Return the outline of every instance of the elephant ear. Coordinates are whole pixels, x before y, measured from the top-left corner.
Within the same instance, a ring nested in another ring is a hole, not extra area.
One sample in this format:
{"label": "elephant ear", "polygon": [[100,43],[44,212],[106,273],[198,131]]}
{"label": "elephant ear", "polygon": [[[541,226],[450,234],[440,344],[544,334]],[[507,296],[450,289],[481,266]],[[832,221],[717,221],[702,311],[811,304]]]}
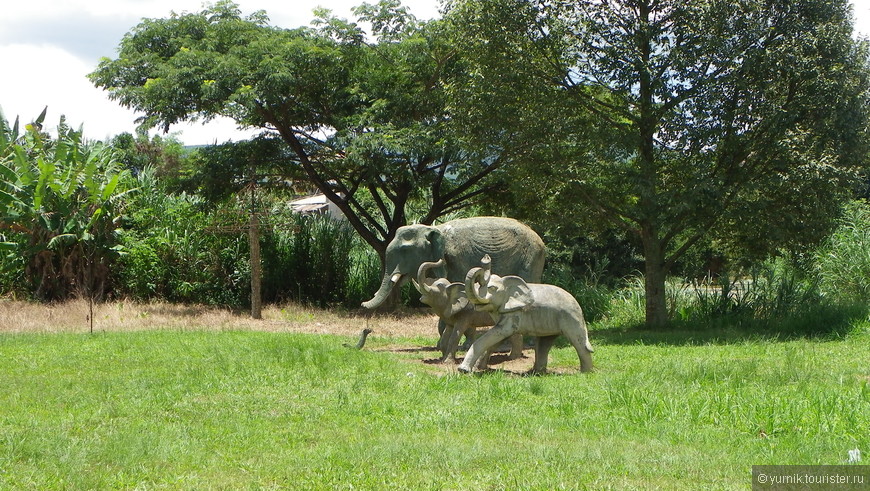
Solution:
{"label": "elephant ear", "polygon": [[430,253],[432,258],[440,259],[444,257],[445,243],[442,232],[437,228],[433,227],[427,232],[426,236],[430,249]]}
{"label": "elephant ear", "polygon": [[469,304],[468,298],[465,294],[465,286],[463,283],[455,282],[447,286],[446,292],[449,308],[449,316],[454,316],[466,308]]}
{"label": "elephant ear", "polygon": [[524,280],[518,276],[507,276],[502,278],[502,282],[507,300],[499,309],[499,313],[507,313],[526,309],[530,307],[534,304],[534,296],[532,290]]}

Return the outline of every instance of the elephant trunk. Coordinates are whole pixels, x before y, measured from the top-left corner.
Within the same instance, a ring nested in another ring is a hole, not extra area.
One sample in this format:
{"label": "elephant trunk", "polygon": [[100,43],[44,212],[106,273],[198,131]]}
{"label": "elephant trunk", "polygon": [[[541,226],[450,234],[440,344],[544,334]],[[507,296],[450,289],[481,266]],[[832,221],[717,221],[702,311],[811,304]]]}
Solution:
{"label": "elephant trunk", "polygon": [[425,294],[434,290],[431,288],[432,280],[427,281],[426,276],[428,272],[432,269],[444,266],[445,261],[443,258],[436,262],[423,262],[418,269],[417,277],[415,285],[420,293],[425,295]]}
{"label": "elephant trunk", "polygon": [[380,288],[375,294],[373,298],[368,301],[362,303],[363,308],[374,309],[380,306],[388,297],[392,290],[401,281],[402,276],[398,271],[394,271],[392,274],[386,273],[383,278]]}
{"label": "elephant trunk", "polygon": [[491,273],[491,260],[488,254],[481,261],[482,267],[473,268],[468,272],[465,282],[465,290],[468,298],[473,304],[483,305],[491,303],[491,298],[487,293],[487,289]]}

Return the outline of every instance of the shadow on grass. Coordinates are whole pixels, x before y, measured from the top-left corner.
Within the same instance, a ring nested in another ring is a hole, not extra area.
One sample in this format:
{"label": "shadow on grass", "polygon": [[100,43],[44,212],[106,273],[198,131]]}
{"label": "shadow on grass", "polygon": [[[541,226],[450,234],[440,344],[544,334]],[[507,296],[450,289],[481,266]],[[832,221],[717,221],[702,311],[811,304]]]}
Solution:
{"label": "shadow on grass", "polygon": [[[644,344],[681,346],[715,344],[737,344],[749,341],[785,341],[797,339],[810,339],[823,341],[840,339],[846,335],[857,330],[868,321],[869,306],[857,305],[815,305],[804,308],[802,312],[762,319],[738,315],[704,319],[672,321],[668,326],[660,328],[649,328],[643,325],[608,327],[590,330],[590,338],[593,344],[625,345]],[[560,345],[566,343],[560,338]]]}
{"label": "shadow on grass", "polygon": [[433,315],[430,307],[408,307],[402,306],[392,310],[373,310],[362,308],[349,309],[345,308],[337,308],[332,310],[337,316],[344,318],[363,318],[378,319],[383,318],[400,320]]}

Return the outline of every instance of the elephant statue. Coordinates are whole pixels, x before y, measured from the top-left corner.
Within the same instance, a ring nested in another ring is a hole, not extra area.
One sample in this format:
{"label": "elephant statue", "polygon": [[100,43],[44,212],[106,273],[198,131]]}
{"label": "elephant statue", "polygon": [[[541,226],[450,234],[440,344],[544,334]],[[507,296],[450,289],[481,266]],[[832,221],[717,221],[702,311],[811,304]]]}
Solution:
{"label": "elephant statue", "polygon": [[[446,328],[442,334],[438,346],[442,353],[441,361],[453,362],[462,335],[467,335],[469,339],[473,339],[477,327],[492,326],[495,322],[489,313],[476,309],[469,303],[465,293],[465,284],[461,282],[450,282],[444,278],[428,278],[427,274],[430,270],[444,266],[444,258],[436,262],[425,262],[419,268],[416,280],[412,278],[413,285],[421,294],[420,301],[431,307],[436,315],[442,320]],[[478,365],[482,367],[486,365],[488,357],[482,356]],[[511,341],[522,343],[522,338],[519,334]]]}
{"label": "elephant statue", "polygon": [[465,289],[468,300],[478,309],[490,313],[496,321],[495,326],[474,342],[458,369],[465,373],[471,372],[478,358],[507,337],[518,333],[537,337],[534,365],[530,373],[538,374],[546,373],[549,351],[558,335],[564,335],[575,349],[580,360],[581,371],[588,372],[593,369],[591,354],[594,350],[589,342],[586,324],[581,308],[573,295],[554,285],[528,283],[518,276],[501,276],[491,273],[490,258],[485,256],[482,262],[485,266],[470,269],[465,282]]}
{"label": "elephant statue", "polygon": [[[438,226],[412,225],[399,228],[394,239],[387,246],[385,261],[385,272],[379,289],[372,299],[362,304],[365,308],[373,309],[379,307],[389,295],[393,288],[399,287],[410,277],[416,274],[423,263],[444,260],[443,266],[435,268],[436,274],[450,282],[464,282],[466,274],[470,269],[479,265],[479,259],[487,253],[496,264],[494,272],[503,275],[516,275],[530,282],[540,282],[542,275],[546,253],[543,241],[532,229],[514,219],[498,217],[475,217],[450,221]],[[513,347],[511,357],[521,356],[522,345]],[[446,327],[442,319],[439,323],[439,334],[443,333]]]}

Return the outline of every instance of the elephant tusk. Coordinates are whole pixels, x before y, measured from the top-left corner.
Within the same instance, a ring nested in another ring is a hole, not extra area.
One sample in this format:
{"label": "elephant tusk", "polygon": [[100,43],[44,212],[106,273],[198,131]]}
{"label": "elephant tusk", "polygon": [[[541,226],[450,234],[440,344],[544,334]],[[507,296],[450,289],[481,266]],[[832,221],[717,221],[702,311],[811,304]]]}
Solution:
{"label": "elephant tusk", "polygon": [[402,274],[400,273],[395,273],[391,278],[391,282],[394,283],[398,283],[400,280],[402,276]]}

